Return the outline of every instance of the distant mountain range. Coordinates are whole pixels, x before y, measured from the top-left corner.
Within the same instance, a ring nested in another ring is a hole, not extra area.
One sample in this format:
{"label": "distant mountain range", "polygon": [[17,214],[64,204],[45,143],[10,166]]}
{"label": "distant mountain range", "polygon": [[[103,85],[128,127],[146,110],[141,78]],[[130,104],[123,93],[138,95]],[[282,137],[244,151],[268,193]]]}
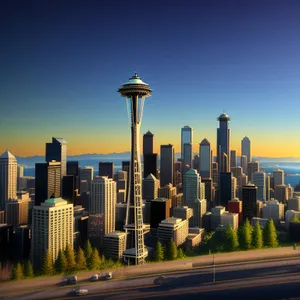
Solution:
{"label": "distant mountain range", "polygon": [[[66,157],[68,161],[77,161],[82,162],[82,166],[89,165],[93,165],[97,162],[94,161],[115,161],[130,160],[130,152],[123,152],[121,153],[97,154],[85,154],[70,156]],[[26,166],[27,167],[33,167],[37,163],[45,162],[45,156],[34,156],[24,157],[16,156],[18,163]],[[270,163],[287,162],[300,162],[300,158],[288,157],[277,158],[263,157],[253,157],[253,159],[262,162]],[[180,153],[175,153],[175,159],[180,158]],[[194,155],[196,154],[198,153],[194,153]]]}

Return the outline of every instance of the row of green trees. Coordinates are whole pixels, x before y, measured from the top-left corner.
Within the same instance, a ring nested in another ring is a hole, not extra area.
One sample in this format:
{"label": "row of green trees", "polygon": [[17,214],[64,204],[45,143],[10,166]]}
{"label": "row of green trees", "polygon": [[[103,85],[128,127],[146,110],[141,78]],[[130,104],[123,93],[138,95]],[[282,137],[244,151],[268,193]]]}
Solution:
{"label": "row of green trees", "polygon": [[29,260],[26,260],[24,264],[23,262],[22,265],[19,261],[16,265],[13,266],[11,274],[11,279],[16,280],[22,279],[25,278],[33,278],[34,276],[33,266],[32,265]]}
{"label": "row of green trees", "polygon": [[239,228],[237,232],[230,226],[225,230],[226,250],[231,251],[235,251],[239,249],[244,250],[255,249],[259,249],[264,247],[278,247],[278,243],[277,232],[273,220],[269,220],[263,230],[258,221],[253,228],[247,219]]}
{"label": "row of green trees", "polygon": [[33,267],[28,259],[24,264],[18,263],[13,267],[11,274],[11,279],[15,280],[25,278],[31,278],[35,275],[39,275],[50,276],[56,274],[71,274],[76,271],[100,269],[101,268],[107,268],[120,266],[121,264],[110,259],[107,260],[103,255],[101,257],[96,247],[91,246],[90,242],[88,240],[85,245],[84,250],[80,248],[75,252],[70,245],[67,245],[65,250],[60,250],[58,254],[57,258],[53,264],[52,256],[50,250],[47,251],[43,259],[41,269],[34,272]]}
{"label": "row of green trees", "polygon": [[162,245],[160,242],[157,242],[154,254],[153,261],[158,262],[160,262],[166,260],[172,260],[181,259],[185,257],[185,254],[182,248],[178,248],[173,240],[171,240],[167,245],[167,246]]}

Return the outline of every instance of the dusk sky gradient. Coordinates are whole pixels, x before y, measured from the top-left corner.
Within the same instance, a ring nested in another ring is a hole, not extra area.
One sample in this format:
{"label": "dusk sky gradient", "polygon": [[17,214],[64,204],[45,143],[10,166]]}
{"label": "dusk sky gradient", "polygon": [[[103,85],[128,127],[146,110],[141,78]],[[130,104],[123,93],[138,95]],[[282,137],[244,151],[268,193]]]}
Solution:
{"label": "dusk sky gradient", "polygon": [[153,90],[152,96],[146,99],[143,118],[142,134],[149,130],[155,134],[155,150],[159,151],[160,144],[174,143],[176,152],[180,152],[180,129],[186,124],[194,128],[194,151],[198,150],[198,144],[206,136],[215,150],[217,117],[225,110],[232,119],[230,126],[232,131],[231,148],[240,152],[240,142],[245,134],[252,140],[252,155],[276,157],[300,157],[300,1],[255,0],[159,1],[45,1],[0,1],[0,40],[0,153],[7,149],[17,156],[44,155],[46,142],[50,142],[53,136],[63,137],[68,143],[68,154],[121,152],[129,150],[130,134],[125,102],[117,93],[117,89],[136,72]]}

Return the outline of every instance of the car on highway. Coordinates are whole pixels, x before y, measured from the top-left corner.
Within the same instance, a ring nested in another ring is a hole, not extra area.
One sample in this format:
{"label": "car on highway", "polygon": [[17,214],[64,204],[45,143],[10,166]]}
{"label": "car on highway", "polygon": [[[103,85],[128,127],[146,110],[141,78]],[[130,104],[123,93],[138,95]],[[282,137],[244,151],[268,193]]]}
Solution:
{"label": "car on highway", "polygon": [[64,284],[76,284],[78,280],[78,279],[76,275],[72,275],[65,277],[63,283]]}
{"label": "car on highway", "polygon": [[76,288],[78,289],[74,289],[73,291],[76,296],[81,296],[86,295],[88,294],[88,290],[86,289]]}
{"label": "car on highway", "polygon": [[162,285],[165,279],[165,276],[160,276],[154,280],[154,284],[157,285]]}
{"label": "car on highway", "polygon": [[90,277],[90,281],[98,281],[99,279],[99,275],[97,274],[95,274]]}
{"label": "car on highway", "polygon": [[112,272],[109,272],[105,274],[104,278],[105,280],[109,280],[112,279]]}

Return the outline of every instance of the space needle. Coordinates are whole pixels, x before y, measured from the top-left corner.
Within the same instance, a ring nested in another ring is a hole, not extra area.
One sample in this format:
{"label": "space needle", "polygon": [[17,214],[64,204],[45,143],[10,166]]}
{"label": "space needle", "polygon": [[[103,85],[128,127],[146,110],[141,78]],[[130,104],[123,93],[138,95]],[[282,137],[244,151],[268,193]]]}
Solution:
{"label": "space needle", "polygon": [[139,76],[136,74],[130,78],[128,82],[122,85],[118,90],[121,96],[126,98],[126,102],[128,115],[131,126],[131,155],[129,172],[128,177],[128,183],[127,204],[125,225],[124,228],[126,232],[126,249],[123,254],[123,257],[129,262],[139,265],[144,263],[145,259],[148,255],[148,251],[144,244],[144,232],[145,226],[143,222],[142,201],[142,176],[140,156],[140,129],[145,98],[150,96],[151,90],[148,84],[144,83]]}

